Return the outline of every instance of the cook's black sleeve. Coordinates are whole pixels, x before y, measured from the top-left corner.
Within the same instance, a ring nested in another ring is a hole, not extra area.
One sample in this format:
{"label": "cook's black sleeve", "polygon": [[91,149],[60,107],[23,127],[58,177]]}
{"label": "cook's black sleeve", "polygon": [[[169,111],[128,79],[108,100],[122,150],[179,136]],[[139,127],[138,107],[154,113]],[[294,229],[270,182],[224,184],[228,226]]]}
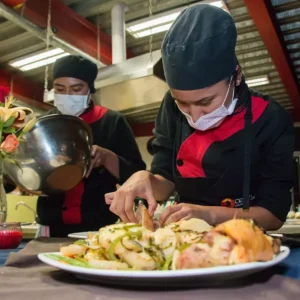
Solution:
{"label": "cook's black sleeve", "polygon": [[174,141],[176,130],[176,121],[175,104],[169,92],[167,92],[163,100],[157,116],[154,132],[155,138],[153,142],[154,155],[151,167],[151,172],[154,174],[158,174],[171,181],[174,181],[173,176],[173,155]]}
{"label": "cook's black sleeve", "polygon": [[114,130],[111,137],[115,140],[114,145],[114,153],[118,155],[119,159],[119,168],[120,176],[119,183],[123,183],[134,173],[138,171],[146,169],[146,165],[142,159],[140,152],[133,133],[129,124],[124,116],[120,114],[118,114],[115,120]]}
{"label": "cook's black sleeve", "polygon": [[274,127],[272,125],[274,133],[279,133],[279,136],[274,141],[262,163],[260,170],[260,182],[257,195],[257,198],[254,205],[262,207],[268,210],[279,219],[284,222],[291,206],[291,189],[293,185],[293,159],[294,143],[295,141],[293,124],[287,112],[283,112],[286,114],[274,114],[272,118],[276,118]]}

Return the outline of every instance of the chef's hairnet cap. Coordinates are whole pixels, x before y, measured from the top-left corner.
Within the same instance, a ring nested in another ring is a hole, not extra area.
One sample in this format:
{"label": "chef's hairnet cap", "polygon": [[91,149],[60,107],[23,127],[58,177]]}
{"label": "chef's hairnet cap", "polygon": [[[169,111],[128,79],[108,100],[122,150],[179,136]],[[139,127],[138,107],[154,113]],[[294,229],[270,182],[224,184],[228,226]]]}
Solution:
{"label": "chef's hairnet cap", "polygon": [[71,55],[60,58],[56,61],[53,67],[53,80],[63,77],[70,77],[79,79],[84,81],[88,83],[91,93],[95,93],[94,81],[95,81],[98,72],[97,65],[91,61],[81,56],[77,55]]}
{"label": "chef's hairnet cap", "polygon": [[172,88],[180,90],[193,90],[208,87],[219,82],[232,75],[236,69],[237,61],[235,54],[235,50],[237,35],[236,27],[232,18],[228,13],[221,9],[208,4],[200,4],[185,9],[177,18],[165,36],[162,46],[162,57],[165,75],[168,85]]}

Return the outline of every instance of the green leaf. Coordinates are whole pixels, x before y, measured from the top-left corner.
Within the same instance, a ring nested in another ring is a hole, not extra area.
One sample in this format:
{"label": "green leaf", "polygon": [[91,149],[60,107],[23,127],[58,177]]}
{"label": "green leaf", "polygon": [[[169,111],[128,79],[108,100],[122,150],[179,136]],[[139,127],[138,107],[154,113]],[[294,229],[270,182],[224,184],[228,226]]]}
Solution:
{"label": "green leaf", "polygon": [[14,117],[10,117],[4,124],[4,128],[10,127],[13,123],[15,120],[15,118]]}
{"label": "green leaf", "polygon": [[3,133],[15,133],[16,129],[12,127],[8,128],[7,128],[3,130]]}

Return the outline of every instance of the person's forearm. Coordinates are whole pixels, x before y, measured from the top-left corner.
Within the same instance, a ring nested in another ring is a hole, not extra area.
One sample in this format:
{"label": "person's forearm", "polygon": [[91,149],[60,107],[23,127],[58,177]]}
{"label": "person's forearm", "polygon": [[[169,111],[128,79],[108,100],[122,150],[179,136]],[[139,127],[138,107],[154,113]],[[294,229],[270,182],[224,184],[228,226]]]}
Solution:
{"label": "person's forearm", "polygon": [[106,170],[112,174],[115,178],[119,180],[120,176],[119,159],[118,155],[111,151],[110,150],[107,154],[107,157],[106,157],[104,166]]}
{"label": "person's forearm", "polygon": [[282,225],[284,223],[274,216],[271,212],[264,208],[260,207],[250,207],[249,211],[245,211],[239,208],[215,207],[207,207],[207,209],[211,210],[210,215],[211,225],[215,225],[226,221],[235,218],[242,218],[246,219],[247,218],[252,219],[256,222],[265,230],[278,230]]}
{"label": "person's forearm", "polygon": [[151,183],[153,191],[154,197],[157,201],[161,201],[168,200],[172,194],[175,188],[175,187],[174,183],[170,181],[159,175],[152,175],[151,178]]}

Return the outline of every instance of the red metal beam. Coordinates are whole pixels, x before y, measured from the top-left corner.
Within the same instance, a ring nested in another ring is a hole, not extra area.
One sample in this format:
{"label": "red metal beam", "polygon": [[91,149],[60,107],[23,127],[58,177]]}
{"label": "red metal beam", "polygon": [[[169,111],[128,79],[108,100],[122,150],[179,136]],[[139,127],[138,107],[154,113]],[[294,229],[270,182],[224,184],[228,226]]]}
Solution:
{"label": "red metal beam", "polygon": [[250,14],[255,24],[276,67],[281,79],[292,102],[295,108],[295,114],[299,120],[300,118],[300,94],[295,78],[284,49],[269,12],[268,7],[265,0],[244,0]]}
{"label": "red metal beam", "polygon": [[153,136],[153,130],[155,126],[155,123],[153,122],[149,122],[147,123],[130,123],[132,129],[135,136],[136,137],[149,136]]}
{"label": "red metal beam", "polygon": [[19,98],[22,101],[40,108],[48,110],[51,106],[43,102],[43,94],[44,92],[43,85],[35,83],[16,74],[12,74],[6,70],[0,69],[0,86],[6,86],[10,87],[12,75],[13,77],[13,94]]}
{"label": "red metal beam", "polygon": [[[59,0],[52,0],[52,25],[56,30],[56,36],[75,46],[93,57],[97,58],[97,27],[86,19],[78,14],[76,12]],[[24,15],[32,22],[40,27],[46,28],[47,23],[48,1],[34,0],[30,0],[26,4]],[[100,51],[101,61],[106,64],[111,64],[112,58],[111,37],[101,31],[100,34]],[[12,8],[17,0],[5,0],[6,4]],[[127,56],[131,58],[134,54],[127,50]]]}

